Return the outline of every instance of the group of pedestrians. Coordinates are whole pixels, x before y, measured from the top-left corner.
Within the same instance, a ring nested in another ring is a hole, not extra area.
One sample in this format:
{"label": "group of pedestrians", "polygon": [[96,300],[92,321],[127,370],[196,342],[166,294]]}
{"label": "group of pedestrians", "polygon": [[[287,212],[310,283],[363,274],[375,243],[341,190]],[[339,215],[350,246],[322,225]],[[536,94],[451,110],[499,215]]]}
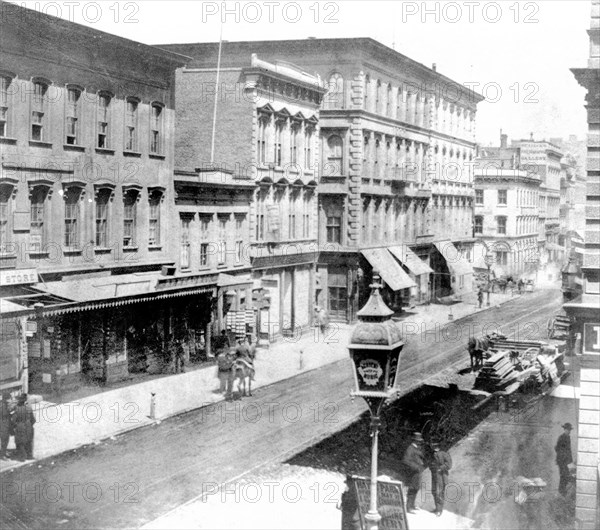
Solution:
{"label": "group of pedestrians", "polygon": [[34,425],[36,421],[32,408],[27,402],[27,394],[22,394],[18,397],[16,406],[13,410],[10,404],[10,394],[3,394],[0,409],[0,457],[4,459],[8,458],[7,450],[11,435],[14,436],[16,448],[15,456],[18,461],[33,460],[34,434]]}
{"label": "group of pedestrians", "polygon": [[233,365],[238,360],[244,361],[248,366],[253,368],[253,363],[256,352],[256,345],[252,343],[251,338],[247,335],[244,340],[238,339],[234,350],[230,344],[232,343],[224,329],[215,342],[215,346],[217,355],[217,376],[219,380],[219,393],[223,394],[227,397],[232,396],[233,386]]}
{"label": "group of pedestrians", "polygon": [[416,498],[422,482],[422,474],[426,468],[430,468],[432,481],[431,486],[431,492],[434,499],[435,507],[434,512],[437,517],[441,516],[444,506],[444,493],[448,480],[449,472],[452,467],[452,459],[448,452],[442,450],[438,442],[430,442],[427,452],[423,436],[417,432],[413,434],[411,443],[405,452],[402,461],[405,477],[405,483],[408,489],[407,496],[407,513],[415,513],[416,505]]}

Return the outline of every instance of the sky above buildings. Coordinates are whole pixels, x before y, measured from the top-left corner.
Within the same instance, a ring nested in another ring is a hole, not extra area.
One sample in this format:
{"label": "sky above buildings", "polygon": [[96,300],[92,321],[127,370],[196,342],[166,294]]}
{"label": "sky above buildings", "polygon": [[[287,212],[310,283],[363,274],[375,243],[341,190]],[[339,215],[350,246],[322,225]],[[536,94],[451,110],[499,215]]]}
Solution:
{"label": "sky above buildings", "polygon": [[225,40],[251,40],[360,37],[371,37],[415,60],[429,66],[436,62],[437,71],[459,82],[472,87],[487,99],[478,106],[477,141],[484,145],[498,145],[500,128],[512,139],[525,138],[533,131],[535,139],[576,135],[583,138],[587,130],[584,104],[585,90],[578,85],[569,68],[586,66],[589,53],[589,39],[586,32],[590,24],[591,1],[587,0],[545,0],[536,2],[507,0],[497,2],[477,1],[440,2],[382,1],[313,1],[201,2],[197,0],[75,1],[39,1],[12,2],[146,44],[218,41],[221,29]]}

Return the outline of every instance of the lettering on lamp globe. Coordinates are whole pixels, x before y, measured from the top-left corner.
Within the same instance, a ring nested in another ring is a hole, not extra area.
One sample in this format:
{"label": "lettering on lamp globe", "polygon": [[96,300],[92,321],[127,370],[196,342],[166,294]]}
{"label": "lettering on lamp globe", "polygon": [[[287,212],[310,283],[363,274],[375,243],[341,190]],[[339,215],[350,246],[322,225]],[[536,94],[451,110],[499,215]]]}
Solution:
{"label": "lettering on lamp globe", "polygon": [[379,362],[375,360],[371,359],[365,359],[360,361],[358,369],[358,372],[362,378],[364,383],[368,386],[376,386],[380,380],[383,374],[383,370]]}

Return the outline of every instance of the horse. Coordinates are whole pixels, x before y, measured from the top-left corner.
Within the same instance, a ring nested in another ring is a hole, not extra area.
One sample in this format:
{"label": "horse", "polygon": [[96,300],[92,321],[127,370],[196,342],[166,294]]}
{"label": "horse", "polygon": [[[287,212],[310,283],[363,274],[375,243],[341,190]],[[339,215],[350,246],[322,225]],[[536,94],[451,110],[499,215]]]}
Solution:
{"label": "horse", "polygon": [[[232,368],[231,383],[232,390],[235,382],[237,379],[238,392],[240,392],[242,397],[247,396],[252,396],[251,391],[251,382],[254,378],[255,370],[251,362],[250,362],[245,359],[239,358],[234,361]],[[246,392],[246,379],[248,379],[248,392]]]}
{"label": "horse", "polygon": [[489,349],[489,342],[488,338],[484,338],[480,339],[474,337],[470,337],[468,343],[468,351],[470,356],[471,368],[472,369],[480,367],[483,365],[484,352]]}

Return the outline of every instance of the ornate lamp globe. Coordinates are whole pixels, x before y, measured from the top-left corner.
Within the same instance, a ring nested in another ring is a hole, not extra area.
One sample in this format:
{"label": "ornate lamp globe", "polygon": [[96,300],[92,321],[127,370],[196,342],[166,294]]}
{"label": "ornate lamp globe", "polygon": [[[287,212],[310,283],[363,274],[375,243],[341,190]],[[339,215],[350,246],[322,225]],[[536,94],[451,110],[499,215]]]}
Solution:
{"label": "ornate lamp globe", "polygon": [[386,305],[381,296],[381,285],[379,275],[374,270],[370,297],[366,304],[357,314],[359,321],[352,332],[350,342],[348,346],[350,356],[353,360],[356,389],[353,395],[369,398],[389,398],[395,391],[398,368],[399,356],[404,344],[399,327],[392,319],[393,311]]}

